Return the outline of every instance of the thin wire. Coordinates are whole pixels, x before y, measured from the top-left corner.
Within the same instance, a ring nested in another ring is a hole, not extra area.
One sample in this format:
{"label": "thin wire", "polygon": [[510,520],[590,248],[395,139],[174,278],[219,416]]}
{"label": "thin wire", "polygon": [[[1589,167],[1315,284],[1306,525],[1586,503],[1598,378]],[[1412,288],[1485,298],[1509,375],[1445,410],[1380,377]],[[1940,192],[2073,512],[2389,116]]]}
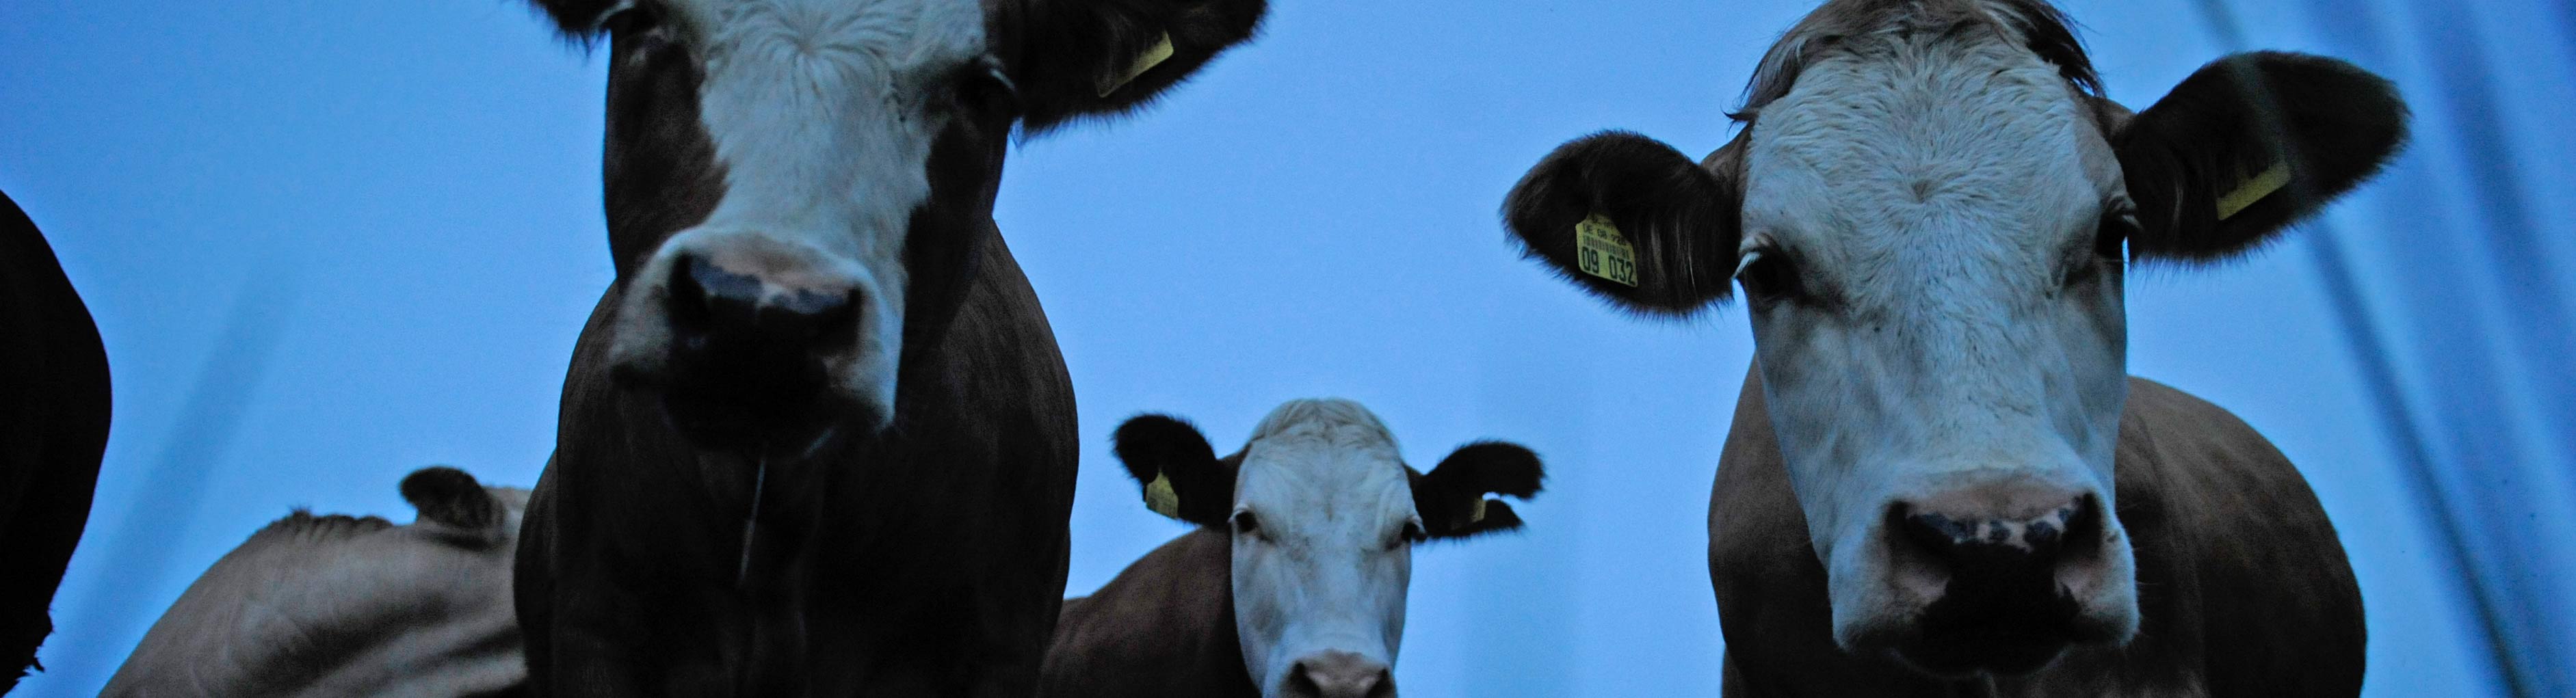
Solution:
{"label": "thin wire", "polygon": [[751,561],[756,528],[765,489],[765,476],[768,457],[764,446],[756,468],[754,491],[752,495],[751,504],[744,526],[740,557],[737,574],[737,587],[741,588],[747,585],[748,567]]}

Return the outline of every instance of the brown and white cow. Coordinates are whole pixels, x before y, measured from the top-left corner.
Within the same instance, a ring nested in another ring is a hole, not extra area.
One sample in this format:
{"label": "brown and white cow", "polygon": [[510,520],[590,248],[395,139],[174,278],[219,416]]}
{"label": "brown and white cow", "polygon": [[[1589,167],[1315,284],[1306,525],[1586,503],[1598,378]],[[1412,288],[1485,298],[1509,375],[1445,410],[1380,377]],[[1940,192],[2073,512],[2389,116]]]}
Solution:
{"label": "brown and white cow", "polygon": [[261,529],[210,567],[157,621],[100,694],[116,698],[272,696],[414,696],[422,698],[516,695],[527,676],[511,599],[511,571],[527,490],[482,485],[461,470],[432,466],[404,478],[399,491],[419,512],[415,523],[398,526],[376,516],[316,515],[300,510]]}
{"label": "brown and white cow", "polygon": [[1780,38],[1751,80],[1739,135],[1699,163],[1646,136],[1612,131],[1567,143],[1541,162],[1510,193],[1503,214],[1518,243],[1581,287],[1640,314],[1688,316],[1743,288],[1758,352],[1712,492],[1710,565],[1727,641],[1730,695],[2352,695],[2360,686],[2363,639],[2358,591],[2334,531],[2298,473],[2269,444],[2222,409],[2125,374],[2124,258],[2202,264],[2250,251],[2374,173],[2404,139],[2406,109],[2386,80],[2330,58],[2271,52],[2230,55],[2202,68],[2141,114],[2110,103],[2061,12],[2039,0],[1832,0]]}
{"label": "brown and white cow", "polygon": [[1459,447],[1426,474],[1403,463],[1392,434],[1376,416],[1355,402],[1328,399],[1288,401],[1263,419],[1243,449],[1220,459],[1197,428],[1169,416],[1149,415],[1129,419],[1115,434],[1116,451],[1157,513],[1201,526],[1147,554],[1089,597],[1067,600],[1046,661],[1040,696],[1118,698],[1256,696],[1267,698],[1394,698],[1393,668],[1401,642],[1413,545],[1430,539],[1457,539],[1521,526],[1510,504],[1484,497],[1490,493],[1526,499],[1540,490],[1543,472],[1536,454],[1516,444],[1485,440]]}
{"label": "brown and white cow", "polygon": [[8,692],[29,669],[37,668],[36,651],[53,628],[49,609],[89,515],[95,483],[109,432],[111,396],[108,365],[97,327],[42,234],[16,203],[0,193],[0,695]]}
{"label": "brown and white cow", "polygon": [[517,580],[533,685],[544,695],[1025,695],[1032,689],[1062,597],[1078,444],[1073,398],[1064,363],[1034,293],[1002,241],[991,214],[1010,134],[1132,111],[1252,34],[1267,6],[1256,0],[534,0],[568,34],[610,47],[603,184],[616,277],[581,336],[566,380],[557,456],[535,492]]}

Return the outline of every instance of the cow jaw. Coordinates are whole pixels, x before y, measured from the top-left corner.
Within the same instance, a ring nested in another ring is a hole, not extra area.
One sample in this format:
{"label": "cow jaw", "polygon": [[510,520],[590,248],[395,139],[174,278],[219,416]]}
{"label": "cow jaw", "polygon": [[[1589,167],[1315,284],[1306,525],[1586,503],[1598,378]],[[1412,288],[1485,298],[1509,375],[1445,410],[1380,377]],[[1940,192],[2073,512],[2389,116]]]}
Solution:
{"label": "cow jaw", "polygon": [[904,252],[914,213],[931,197],[927,168],[933,142],[952,118],[941,95],[946,78],[983,55],[983,16],[979,4],[960,0],[682,0],[666,3],[671,30],[686,34],[703,68],[697,107],[725,188],[704,220],[667,238],[629,280],[610,353],[619,374],[662,386],[675,418],[694,439],[748,446],[774,439],[757,432],[799,422],[823,404],[849,405],[870,430],[886,427],[893,413],[908,286]]}
{"label": "cow jaw", "polygon": [[[2137,626],[2133,563],[2114,509],[2112,462],[2125,386],[2125,335],[2118,260],[2096,255],[2100,219],[2124,186],[2108,146],[2055,69],[2024,50],[1991,39],[1896,34],[1860,37],[1804,69],[1791,93],[1764,108],[1752,132],[1743,215],[1746,265],[1789,263],[1765,272],[1796,282],[1791,292],[1747,286],[1765,398],[1816,552],[1827,568],[1836,642],[1851,651],[1893,649],[1920,668],[1940,673],[2035,670],[2071,642],[2125,642]],[[1951,624],[1953,617],[2012,619],[2010,632]],[[1976,648],[1931,659],[1913,650],[1932,644]]]}
{"label": "cow jaw", "polygon": [[1261,424],[1244,454],[1236,491],[1231,579],[1238,637],[1247,670],[1267,698],[1309,698],[1346,695],[1331,689],[1333,671],[1371,676],[1376,690],[1350,696],[1393,697],[1391,674],[1402,636],[1410,568],[1410,542],[1405,535],[1407,524],[1418,526],[1405,468],[1385,427],[1358,405],[1342,401],[1301,401],[1282,406]]}

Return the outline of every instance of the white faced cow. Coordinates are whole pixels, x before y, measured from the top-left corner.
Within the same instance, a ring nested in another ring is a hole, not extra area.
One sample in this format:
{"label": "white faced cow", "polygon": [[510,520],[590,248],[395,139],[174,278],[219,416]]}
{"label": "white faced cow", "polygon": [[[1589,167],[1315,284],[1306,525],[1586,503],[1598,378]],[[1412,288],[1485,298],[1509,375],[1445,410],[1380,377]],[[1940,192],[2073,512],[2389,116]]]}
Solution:
{"label": "white faced cow", "polygon": [[4,194],[0,194],[0,695],[8,692],[28,670],[37,668],[36,651],[53,628],[50,605],[88,518],[103,451],[109,434],[111,393],[107,357],[91,316],[37,226]]}
{"label": "white faced cow", "polygon": [[2102,99],[2090,63],[2059,12],[2040,0],[1833,0],[1807,17],[1772,47],[1752,81],[1737,138],[1698,163],[1647,137],[1614,131],[1567,143],[1536,166],[1512,191],[1503,213],[1520,244],[1582,287],[1642,314],[1687,315],[1728,296],[1730,276],[1743,285],[1758,350],[1711,496],[1710,565],[1728,644],[1729,695],[2347,695],[2359,688],[2363,641],[2358,591],[2334,531],[2298,472],[2263,439],[2222,409],[2124,373],[2123,250],[2142,261],[2210,262],[2248,251],[2371,175],[2403,140],[2405,109],[2388,82],[2338,60],[2284,53],[2234,54],[2202,68],[2141,114]]}
{"label": "white faced cow", "polygon": [[991,219],[1010,133],[1131,111],[1251,34],[1267,7],[1253,0],[534,0],[567,34],[609,44],[604,203],[617,277],[582,334],[566,381],[556,460],[535,491],[517,581],[533,686],[542,695],[1025,695],[1032,689],[1062,597],[1078,443],[1070,382],[1039,303]]}
{"label": "white faced cow", "polygon": [[511,568],[527,490],[483,486],[460,470],[433,466],[406,476],[399,491],[419,512],[414,524],[396,526],[379,517],[316,516],[302,510],[270,524],[211,566],[158,620],[100,694],[115,698],[292,696],[318,698],[350,696],[410,696],[424,698],[513,695],[522,688],[526,673],[511,600]]}
{"label": "white faced cow", "polygon": [[1392,698],[1397,693],[1391,672],[1402,636],[1412,545],[1428,539],[1454,539],[1521,526],[1509,504],[1484,498],[1488,492],[1526,499],[1541,489],[1542,465],[1526,447],[1491,441],[1463,445],[1426,475],[1404,465],[1389,430],[1363,406],[1344,400],[1299,400],[1282,405],[1263,420],[1244,449],[1220,459],[1200,431],[1172,417],[1149,415],[1131,419],[1115,433],[1117,454],[1145,489],[1145,500],[1156,512],[1202,526],[1143,557],[1090,597],[1067,600],[1047,659],[1041,696],[1111,698],[1258,696],[1266,698]]}

